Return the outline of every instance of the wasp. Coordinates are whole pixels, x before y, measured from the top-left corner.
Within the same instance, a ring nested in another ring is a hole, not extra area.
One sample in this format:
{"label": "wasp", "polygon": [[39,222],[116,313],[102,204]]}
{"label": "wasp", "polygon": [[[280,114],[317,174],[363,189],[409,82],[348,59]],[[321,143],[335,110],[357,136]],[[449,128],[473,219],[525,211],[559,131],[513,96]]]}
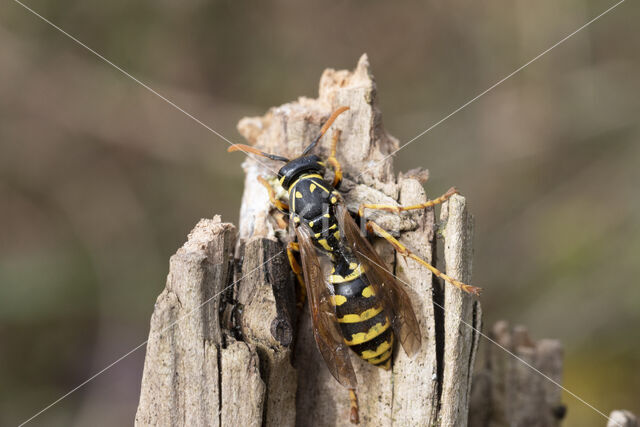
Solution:
{"label": "wasp", "polygon": [[[315,341],[329,370],[337,381],[349,390],[351,423],[358,424],[357,383],[350,357],[350,351],[371,364],[387,370],[391,367],[394,342],[398,341],[409,356],[413,356],[421,347],[421,332],[409,297],[361,231],[347,208],[338,189],[342,180],[342,168],[336,157],[336,149],[341,131],[334,132],[330,155],[325,164],[319,156],[310,153],[338,116],[350,108],[341,107],[334,111],[322,127],[318,136],[307,146],[299,157],[292,159],[263,152],[251,146],[235,144],[228,151],[242,151],[285,163],[280,169],[277,176],[280,184],[288,193],[288,202],[278,199],[273,188],[263,176],[258,178],[267,190],[272,204],[289,217],[292,239],[287,246],[288,259],[300,285],[303,297],[308,299]],[[471,294],[478,294],[480,289],[460,282],[446,275],[416,255],[375,222],[367,220],[365,230],[368,234],[381,236],[391,243],[399,253],[422,264],[438,277]],[[453,188],[442,196],[418,205],[404,206],[364,204],[359,207],[357,215],[364,221],[366,208],[398,212],[427,208],[442,203],[458,192]],[[333,182],[328,182],[324,177],[328,162],[334,172]]]}

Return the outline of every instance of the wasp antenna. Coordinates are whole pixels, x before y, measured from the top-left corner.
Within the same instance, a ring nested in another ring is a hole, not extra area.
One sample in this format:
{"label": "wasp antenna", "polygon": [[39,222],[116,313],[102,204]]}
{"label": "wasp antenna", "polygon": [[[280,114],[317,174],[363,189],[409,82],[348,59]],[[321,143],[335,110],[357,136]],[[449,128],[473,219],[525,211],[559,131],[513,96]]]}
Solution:
{"label": "wasp antenna", "polygon": [[234,144],[227,149],[228,152],[242,151],[242,152],[254,154],[271,159],[276,161],[289,162],[289,159],[284,157],[271,154],[263,152],[251,146],[243,144]]}
{"label": "wasp antenna", "polygon": [[349,106],[342,106],[335,110],[331,115],[327,121],[322,127],[320,133],[309,146],[306,147],[302,154],[303,156],[307,154],[316,146],[318,142],[326,132],[340,114],[347,110],[349,110]]}

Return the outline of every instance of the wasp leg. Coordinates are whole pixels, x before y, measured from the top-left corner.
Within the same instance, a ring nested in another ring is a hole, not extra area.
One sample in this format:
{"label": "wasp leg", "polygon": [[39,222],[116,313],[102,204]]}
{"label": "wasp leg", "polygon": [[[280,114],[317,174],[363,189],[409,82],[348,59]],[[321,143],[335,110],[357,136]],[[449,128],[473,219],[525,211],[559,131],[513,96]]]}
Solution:
{"label": "wasp leg", "polygon": [[271,203],[278,209],[286,213],[290,212],[289,211],[289,205],[277,199],[276,199],[274,190],[265,178],[258,176],[258,181],[267,189]]}
{"label": "wasp leg", "polygon": [[306,290],[302,274],[302,270],[300,265],[295,257],[294,252],[299,252],[299,247],[298,243],[294,242],[289,242],[287,246],[287,254],[290,265],[297,279],[299,287],[299,291],[297,301],[297,306],[300,310],[304,305],[306,298]]}
{"label": "wasp leg", "polygon": [[457,280],[447,275],[439,270],[416,255],[376,223],[372,221],[367,221],[367,232],[374,233],[384,238],[395,248],[397,252],[406,257],[414,260],[427,268],[436,276],[448,282],[458,288],[468,293],[475,295],[480,295],[481,288],[468,285]]}
{"label": "wasp leg", "polygon": [[331,149],[330,155],[327,161],[334,169],[334,178],[332,184],[333,188],[338,188],[342,180],[342,168],[339,162],[336,157],[336,149],[338,141],[341,135],[341,130],[335,130],[333,134],[332,144]]}
{"label": "wasp leg", "polygon": [[350,422],[353,424],[359,424],[359,419],[358,402],[356,393],[355,389],[349,389],[350,405]]}
{"label": "wasp leg", "polygon": [[406,206],[400,206],[376,204],[362,204],[359,208],[358,213],[361,218],[364,218],[364,211],[366,208],[371,209],[382,210],[390,212],[398,213],[404,211],[422,209],[430,207],[435,205],[440,204],[447,200],[455,194],[458,194],[458,190],[456,188],[452,187],[444,194],[436,199],[430,200],[424,203],[414,205]]}

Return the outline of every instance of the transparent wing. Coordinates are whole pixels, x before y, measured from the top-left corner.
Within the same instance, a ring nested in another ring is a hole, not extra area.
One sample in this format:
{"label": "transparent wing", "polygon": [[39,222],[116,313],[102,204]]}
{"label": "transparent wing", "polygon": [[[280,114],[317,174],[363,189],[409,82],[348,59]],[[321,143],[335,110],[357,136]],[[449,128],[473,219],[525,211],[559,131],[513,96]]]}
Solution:
{"label": "transparent wing", "polygon": [[312,243],[311,232],[303,223],[295,229],[300,249],[304,279],[307,293],[314,335],[317,346],[324,359],[329,370],[339,383],[348,388],[355,388],[357,381],[350,359],[349,349],[340,333],[336,317],[335,308],[331,303],[332,293],[326,280],[326,276],[321,267],[319,258],[316,249]]}
{"label": "transparent wing", "polygon": [[371,245],[361,234],[357,225],[343,204],[337,204],[335,212],[341,232],[353,252],[364,267],[365,273],[376,294],[383,302],[385,309],[392,320],[392,326],[395,334],[406,353],[410,356],[414,355],[419,349],[421,344],[421,335],[419,325],[413,310],[409,297],[393,275],[387,269],[380,257]]}

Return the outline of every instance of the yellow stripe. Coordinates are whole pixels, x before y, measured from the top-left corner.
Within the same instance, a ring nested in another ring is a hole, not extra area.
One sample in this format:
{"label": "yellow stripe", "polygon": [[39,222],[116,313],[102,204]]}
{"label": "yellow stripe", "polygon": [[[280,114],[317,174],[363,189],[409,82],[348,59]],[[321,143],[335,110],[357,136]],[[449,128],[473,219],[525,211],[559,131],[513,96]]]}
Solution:
{"label": "yellow stripe", "polygon": [[331,274],[329,277],[329,282],[332,283],[343,283],[345,280],[344,276],[336,274]]}
{"label": "yellow stripe", "polygon": [[347,314],[342,317],[338,318],[338,322],[343,323],[356,323],[364,321],[372,318],[381,312],[382,312],[383,308],[384,307],[381,306],[368,309],[359,314]]}
{"label": "yellow stripe", "polygon": [[376,350],[366,350],[362,352],[361,357],[367,360],[380,355],[392,348],[393,342],[394,340],[392,335],[389,341],[386,341],[380,344]]}
{"label": "yellow stripe", "polygon": [[326,193],[329,193],[329,190],[320,184],[316,183],[316,185]]}
{"label": "yellow stripe", "polygon": [[[318,174],[308,174],[310,175],[305,175],[299,178],[289,187],[289,191],[293,190],[298,183],[302,180],[313,178],[317,178],[321,180],[323,180],[322,176]],[[329,193],[329,190],[322,185],[316,182],[314,184],[319,188],[323,190],[324,192]],[[289,196],[291,199],[291,194]]]}
{"label": "yellow stripe", "polygon": [[364,332],[357,333],[352,335],[352,340],[346,340],[345,338],[345,343],[350,346],[355,345],[361,344],[371,340],[378,336],[384,332],[390,327],[390,323],[388,317],[384,324],[378,323],[369,329],[366,333]]}
{"label": "yellow stripe", "polygon": [[345,297],[341,295],[331,295],[330,300],[331,298],[331,304],[335,306],[339,306],[343,304],[347,301],[346,297]]}
{"label": "yellow stripe", "polygon": [[363,297],[367,298],[371,297],[375,295],[375,292],[372,286],[373,285],[370,285],[363,289],[361,293]]}
{"label": "yellow stripe", "polygon": [[321,175],[317,174],[311,174],[309,175],[305,175],[297,179],[289,188],[292,189],[294,188],[296,184],[297,184],[302,180],[310,178],[316,178],[323,179],[323,177]]}
{"label": "yellow stripe", "polygon": [[324,248],[324,249],[328,251],[332,251],[332,249],[328,244],[326,239],[320,239],[316,241]]}
{"label": "yellow stripe", "polygon": [[[359,264],[358,267],[351,273],[345,277],[340,275],[333,275],[329,276],[329,282],[333,284],[346,282],[354,280],[359,277],[363,274],[363,270]],[[370,286],[369,286],[363,290],[363,292],[368,288],[370,288]]]}
{"label": "yellow stripe", "polygon": [[336,231],[334,234],[334,238],[337,240],[340,240],[340,231]]}
{"label": "yellow stripe", "polygon": [[313,193],[316,188],[317,187],[315,183],[311,183],[309,188],[311,193]]}
{"label": "yellow stripe", "polygon": [[367,362],[373,364],[377,364],[382,362],[386,360],[390,357],[392,353],[392,352],[391,348],[389,350],[382,354],[381,356],[373,358],[368,359]]}
{"label": "yellow stripe", "polygon": [[[329,190],[319,183],[315,182],[315,185],[324,191],[324,192],[329,193]],[[321,179],[322,180],[323,178],[319,175],[313,174],[315,175],[309,175],[309,177],[317,177]]]}

